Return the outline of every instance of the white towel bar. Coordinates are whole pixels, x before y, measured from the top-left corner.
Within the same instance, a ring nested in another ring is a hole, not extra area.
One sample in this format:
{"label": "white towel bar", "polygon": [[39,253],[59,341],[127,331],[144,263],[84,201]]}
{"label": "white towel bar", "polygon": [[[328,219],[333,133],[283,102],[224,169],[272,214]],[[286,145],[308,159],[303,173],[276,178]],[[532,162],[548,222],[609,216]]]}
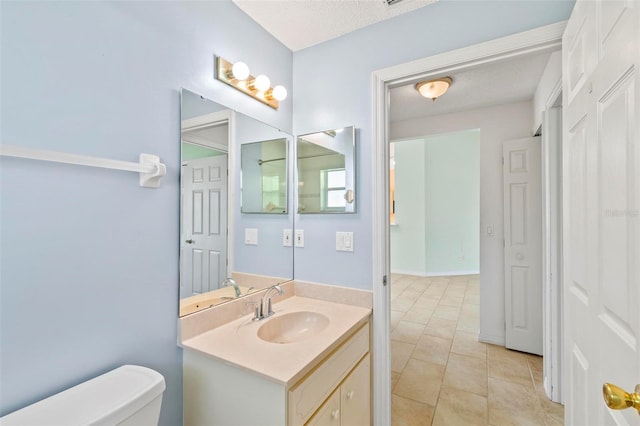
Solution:
{"label": "white towel bar", "polygon": [[87,166],[136,172],[140,172],[140,186],[151,188],[156,188],[160,186],[160,178],[166,175],[166,165],[160,162],[159,156],[141,153],[139,163],[130,162],[94,157],[29,148],[11,145],[2,144],[0,147],[0,156],[6,156],[47,161]]}

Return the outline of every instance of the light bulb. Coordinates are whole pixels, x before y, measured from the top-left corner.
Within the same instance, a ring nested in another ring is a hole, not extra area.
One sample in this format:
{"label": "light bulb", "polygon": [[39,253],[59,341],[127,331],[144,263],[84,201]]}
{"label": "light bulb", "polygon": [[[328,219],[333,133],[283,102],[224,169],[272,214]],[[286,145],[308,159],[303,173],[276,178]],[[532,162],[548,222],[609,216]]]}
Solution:
{"label": "light bulb", "polygon": [[287,91],[285,87],[281,85],[278,85],[273,88],[271,92],[271,96],[275,99],[279,101],[283,101],[287,96]]}
{"label": "light bulb", "polygon": [[263,75],[258,75],[254,80],[251,86],[257,90],[261,92],[266,92],[270,87],[270,80],[267,76]]}
{"label": "light bulb", "polygon": [[234,78],[241,81],[244,80],[249,77],[250,73],[249,67],[243,62],[237,62],[233,64],[232,69],[232,73]]}

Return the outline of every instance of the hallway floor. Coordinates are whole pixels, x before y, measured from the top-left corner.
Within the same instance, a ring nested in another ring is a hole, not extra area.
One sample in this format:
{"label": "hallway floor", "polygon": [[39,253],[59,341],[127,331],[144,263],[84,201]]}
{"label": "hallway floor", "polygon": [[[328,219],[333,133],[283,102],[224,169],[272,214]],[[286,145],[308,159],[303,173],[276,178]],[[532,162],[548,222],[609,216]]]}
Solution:
{"label": "hallway floor", "polygon": [[479,276],[421,277],[393,274],[391,286],[392,406],[392,426],[445,425],[562,425],[564,421],[564,407],[546,399],[542,385],[542,357],[508,350],[503,347],[478,342],[479,318]]}

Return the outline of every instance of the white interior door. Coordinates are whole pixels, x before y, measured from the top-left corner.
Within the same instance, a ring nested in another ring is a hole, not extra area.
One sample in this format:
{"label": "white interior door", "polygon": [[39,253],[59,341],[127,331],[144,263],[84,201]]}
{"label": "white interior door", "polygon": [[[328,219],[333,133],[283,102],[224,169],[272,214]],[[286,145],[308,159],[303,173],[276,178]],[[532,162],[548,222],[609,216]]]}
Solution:
{"label": "white interior door", "polygon": [[216,156],[190,160],[182,164],[182,204],[181,257],[182,261],[181,270],[181,298],[217,289],[228,275],[227,268],[227,155]]}
{"label": "white interior door", "polygon": [[640,381],[640,84],[640,3],[636,1],[577,1],[563,38],[564,172],[564,250],[565,368],[565,419],[568,424],[610,424],[621,425],[638,424],[638,414],[635,410],[613,411],[605,406],[602,395],[602,382],[611,382],[631,392]]}
{"label": "white interior door", "polygon": [[541,172],[541,156],[540,137],[508,141],[503,144],[504,165],[503,170],[505,264],[505,310],[506,330],[505,339],[507,348],[541,355],[543,343],[542,336],[542,234],[541,217],[542,213]]}

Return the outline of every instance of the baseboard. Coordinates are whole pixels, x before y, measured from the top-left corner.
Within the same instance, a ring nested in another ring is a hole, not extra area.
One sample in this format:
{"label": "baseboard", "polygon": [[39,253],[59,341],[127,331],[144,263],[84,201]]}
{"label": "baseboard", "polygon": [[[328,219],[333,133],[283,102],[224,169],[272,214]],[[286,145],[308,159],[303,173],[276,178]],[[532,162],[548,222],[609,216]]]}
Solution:
{"label": "baseboard", "polygon": [[436,272],[414,271],[402,270],[398,270],[392,269],[391,273],[396,274],[409,275],[423,277],[429,277],[452,276],[477,275],[481,274],[479,270],[470,270],[454,271]]}
{"label": "baseboard", "polygon": [[503,335],[492,334],[484,333],[480,332],[478,336],[479,341],[484,343],[488,343],[504,347],[506,342],[505,340],[505,336]]}

